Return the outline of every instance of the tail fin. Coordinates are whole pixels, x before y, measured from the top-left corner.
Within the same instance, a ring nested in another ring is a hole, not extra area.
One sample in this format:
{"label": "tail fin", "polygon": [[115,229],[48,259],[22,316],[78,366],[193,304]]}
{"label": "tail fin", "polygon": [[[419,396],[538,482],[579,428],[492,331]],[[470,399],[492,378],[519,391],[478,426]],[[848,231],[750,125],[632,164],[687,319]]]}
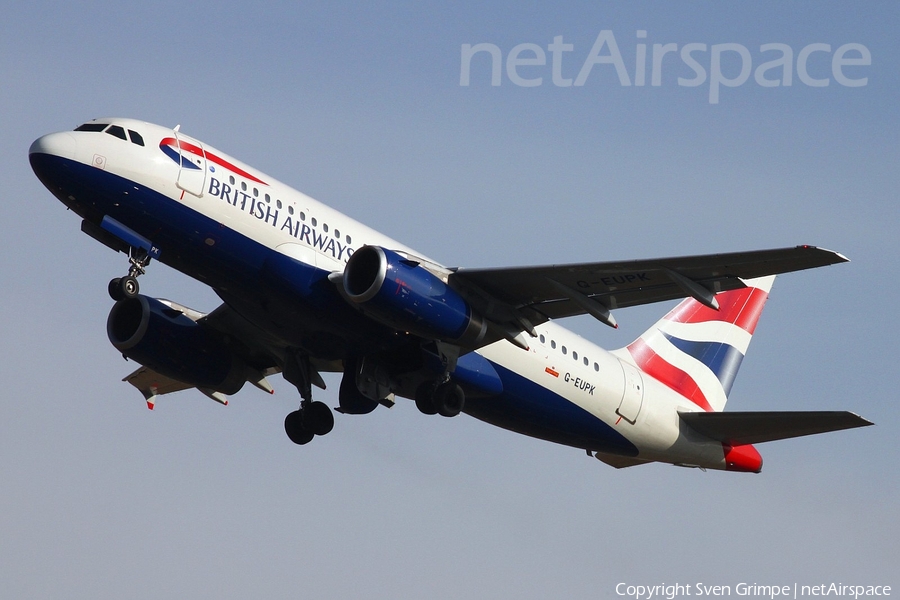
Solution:
{"label": "tail fin", "polygon": [[637,339],[625,348],[619,350],[615,353],[628,362],[632,362],[644,373],[658,380],[706,411],[722,411],[734,380],[752,337],[775,277],[775,275],[743,281],[748,287],[716,294],[719,311],[707,307],[693,299],[686,299]]}

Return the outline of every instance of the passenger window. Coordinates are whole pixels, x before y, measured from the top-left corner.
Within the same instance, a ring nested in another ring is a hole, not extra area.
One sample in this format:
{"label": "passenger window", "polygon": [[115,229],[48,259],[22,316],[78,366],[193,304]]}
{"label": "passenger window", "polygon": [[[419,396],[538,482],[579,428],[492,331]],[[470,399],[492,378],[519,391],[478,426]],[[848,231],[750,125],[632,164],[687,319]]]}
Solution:
{"label": "passenger window", "polygon": [[567,354],[567,350],[566,346],[562,346],[562,351],[563,355],[565,355]]}
{"label": "passenger window", "polygon": [[352,243],[351,237],[348,234],[345,239],[345,240],[348,245]]}
{"label": "passenger window", "polygon": [[112,125],[105,132],[123,140],[127,140],[126,134],[124,128],[120,126]]}
{"label": "passenger window", "polygon": [[329,229],[327,224],[323,224],[323,230],[326,234],[328,232],[328,228]]}
{"label": "passenger window", "polygon": [[583,364],[586,366],[588,366],[589,362],[589,359],[586,357],[584,357],[583,360]]}
{"label": "passenger window", "polygon": [[294,208],[293,206],[289,206],[288,209],[289,214],[292,215],[294,214]]}
{"label": "passenger window", "polygon": [[578,359],[578,355],[576,351],[573,351],[572,356],[574,360],[576,360]]}
{"label": "passenger window", "polygon": [[128,130],[129,135],[132,142],[133,143],[140,146],[144,146],[144,140],[140,134],[132,130]]}
{"label": "passenger window", "polygon": [[599,372],[599,364],[595,362],[593,366],[595,371]]}
{"label": "passenger window", "polygon": [[314,227],[318,226],[317,225],[317,220],[314,218],[312,218],[311,221],[311,225]]}
{"label": "passenger window", "polygon": [[339,230],[336,229],[335,228],[334,233],[335,238],[339,239],[340,238],[340,234]]}
{"label": "passenger window", "polygon": [[539,338],[541,343],[544,344],[545,342],[545,336],[542,334],[541,333]]}
{"label": "passenger window", "polygon": [[556,340],[551,340],[551,347],[552,349],[556,349],[557,345],[555,341]]}

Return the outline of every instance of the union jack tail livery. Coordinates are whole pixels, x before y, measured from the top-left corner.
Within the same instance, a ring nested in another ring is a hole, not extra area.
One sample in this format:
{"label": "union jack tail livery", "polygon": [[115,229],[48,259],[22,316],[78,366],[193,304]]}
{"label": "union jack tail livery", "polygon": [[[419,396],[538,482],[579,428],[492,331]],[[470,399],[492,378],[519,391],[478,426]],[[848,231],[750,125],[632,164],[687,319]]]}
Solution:
{"label": "union jack tail livery", "polygon": [[712,309],[691,298],[683,301],[626,348],[628,353],[618,351],[619,356],[633,363],[644,373],[659,381],[707,412],[717,412],[723,410],[737,373],[748,347],[775,278],[775,275],[745,281],[746,288],[723,292],[716,295],[720,310]]}

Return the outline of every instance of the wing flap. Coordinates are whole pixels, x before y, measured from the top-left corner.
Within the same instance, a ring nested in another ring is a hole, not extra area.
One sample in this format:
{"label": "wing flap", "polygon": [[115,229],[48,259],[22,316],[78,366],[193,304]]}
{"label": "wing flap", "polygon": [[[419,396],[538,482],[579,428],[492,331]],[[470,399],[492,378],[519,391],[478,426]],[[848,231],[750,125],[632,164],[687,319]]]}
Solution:
{"label": "wing flap", "polygon": [[679,412],[680,419],[698,433],[709,438],[732,445],[752,444],[873,425],[873,423],[853,413],[846,411],[761,411],[759,412]]}

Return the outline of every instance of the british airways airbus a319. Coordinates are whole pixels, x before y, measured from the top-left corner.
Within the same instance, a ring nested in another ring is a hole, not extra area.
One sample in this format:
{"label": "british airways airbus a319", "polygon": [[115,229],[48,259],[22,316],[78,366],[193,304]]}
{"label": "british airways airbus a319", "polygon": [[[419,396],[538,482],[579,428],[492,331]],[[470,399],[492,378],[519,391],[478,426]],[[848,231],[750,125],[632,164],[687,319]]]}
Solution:
{"label": "british airways airbus a319", "polygon": [[[760,472],[763,458],[751,444],[868,425],[868,421],[849,412],[722,412],[776,274],[846,262],[840,254],[811,246],[660,259],[491,269],[448,268],[178,130],[129,119],[91,120],[72,131],[43,135],[30,146],[30,166],[50,192],[82,218],[81,230],[129,259],[128,273],[109,282],[109,294],[115,301],[106,324],[109,340],[124,356],[143,365],[124,379],[141,391],[150,409],[162,394],[193,388],[223,404],[247,382],[272,393],[267,377],[279,373],[299,390],[299,408],[286,416],[283,427],[291,441],[302,445],[334,428],[334,416],[327,404],[313,400],[313,387],[324,388],[322,372],[342,372],[337,412],[364,415],[401,397],[413,399],[421,413],[451,417],[463,412],[499,427],[583,450],[617,469],[652,462],[731,471]],[[558,319],[586,313],[615,328],[614,309],[675,299],[684,299],[634,342],[610,353],[560,326]],[[154,258],[212,287],[224,303],[208,314],[139,293],[138,279]]]}

